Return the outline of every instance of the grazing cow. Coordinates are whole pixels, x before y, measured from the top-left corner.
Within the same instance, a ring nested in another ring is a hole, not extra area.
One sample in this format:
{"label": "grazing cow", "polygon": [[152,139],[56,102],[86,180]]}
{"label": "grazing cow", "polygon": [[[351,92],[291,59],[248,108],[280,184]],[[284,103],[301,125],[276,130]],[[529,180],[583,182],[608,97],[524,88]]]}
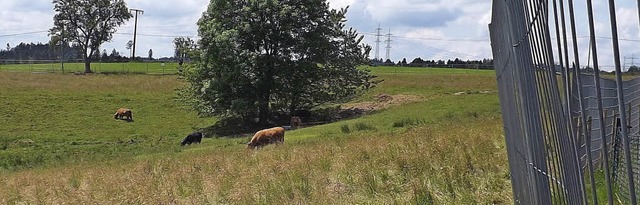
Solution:
{"label": "grazing cow", "polygon": [[282,127],[273,127],[275,128],[265,129],[261,130],[257,132],[247,144],[247,148],[251,149],[256,148],[260,148],[268,144],[274,143],[279,144],[280,144],[284,143],[284,139],[285,129]]}
{"label": "grazing cow", "polygon": [[290,125],[292,129],[296,129],[300,127],[302,124],[301,119],[299,117],[295,116],[294,115],[291,119]]}
{"label": "grazing cow", "polygon": [[132,116],[132,111],[130,109],[124,108],[119,108],[114,115],[114,119],[122,119],[126,118],[126,120],[131,121],[133,121]]}
{"label": "grazing cow", "polygon": [[205,135],[201,132],[195,132],[186,136],[181,142],[181,146],[183,146],[187,144],[198,143],[198,144],[200,143],[202,138]]}

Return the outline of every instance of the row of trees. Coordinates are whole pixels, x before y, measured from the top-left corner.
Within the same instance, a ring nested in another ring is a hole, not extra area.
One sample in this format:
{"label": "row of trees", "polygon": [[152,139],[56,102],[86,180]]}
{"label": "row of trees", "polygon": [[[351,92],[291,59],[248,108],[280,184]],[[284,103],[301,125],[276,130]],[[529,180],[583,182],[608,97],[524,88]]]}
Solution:
{"label": "row of trees", "polygon": [[[76,44],[68,45],[64,48],[63,45],[52,45],[49,43],[38,43],[21,43],[14,47],[12,47],[8,42],[5,50],[0,50],[0,59],[22,60],[20,61],[29,60],[58,60],[81,59],[85,57],[81,54],[82,49],[81,46]],[[101,50],[96,50],[92,56],[89,56],[90,59],[95,61],[110,62],[116,62],[131,61],[129,57],[123,55],[114,48],[109,52],[105,49]],[[150,48],[148,59],[153,59],[153,52]]]}
{"label": "row of trees", "polygon": [[374,59],[371,61],[371,65],[395,66],[412,67],[438,67],[461,68],[468,68],[489,69],[493,69],[493,59],[473,60],[468,60],[464,61],[458,58],[451,60],[449,59],[445,61],[443,60],[424,60],[420,57],[416,57],[411,62],[407,62],[406,57],[396,63],[388,59],[385,62],[381,59]]}

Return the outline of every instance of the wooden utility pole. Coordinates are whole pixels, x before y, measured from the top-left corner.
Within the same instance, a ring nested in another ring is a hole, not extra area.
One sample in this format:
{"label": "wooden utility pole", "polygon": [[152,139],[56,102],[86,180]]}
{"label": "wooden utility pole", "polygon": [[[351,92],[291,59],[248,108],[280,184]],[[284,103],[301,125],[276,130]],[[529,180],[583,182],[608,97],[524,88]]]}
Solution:
{"label": "wooden utility pole", "polygon": [[61,51],[62,54],[61,59],[61,70],[64,75],[64,69],[65,51],[66,44],[65,37],[65,27],[63,23],[63,27],[61,33]]}
{"label": "wooden utility pole", "polygon": [[135,18],[134,33],[133,42],[132,55],[131,57],[134,61],[135,59],[136,44],[137,26],[137,18],[139,13],[142,14],[144,14],[144,11],[139,9],[131,9],[129,10],[135,12]]}

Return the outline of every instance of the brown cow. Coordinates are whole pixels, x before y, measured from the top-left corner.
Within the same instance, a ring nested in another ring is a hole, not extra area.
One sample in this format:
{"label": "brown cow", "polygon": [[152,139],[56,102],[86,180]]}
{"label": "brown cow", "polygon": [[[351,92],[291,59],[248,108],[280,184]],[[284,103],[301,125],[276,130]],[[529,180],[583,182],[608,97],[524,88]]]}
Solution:
{"label": "brown cow", "polygon": [[114,115],[114,119],[122,119],[126,118],[125,120],[129,121],[133,121],[132,116],[132,111],[130,109],[124,108],[119,108]]}
{"label": "brown cow", "polygon": [[273,127],[275,128],[265,129],[261,130],[257,132],[247,144],[247,148],[253,149],[254,148],[260,148],[268,144],[274,143],[279,144],[280,144],[284,143],[284,139],[285,129],[282,127]]}

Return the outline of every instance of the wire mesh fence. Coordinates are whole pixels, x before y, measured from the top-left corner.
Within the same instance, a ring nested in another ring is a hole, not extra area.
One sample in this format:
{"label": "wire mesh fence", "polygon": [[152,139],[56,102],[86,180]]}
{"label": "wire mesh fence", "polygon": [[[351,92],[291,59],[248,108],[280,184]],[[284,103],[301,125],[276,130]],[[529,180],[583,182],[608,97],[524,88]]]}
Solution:
{"label": "wire mesh fence", "polygon": [[[640,136],[636,134],[632,134],[629,136],[630,150],[633,162],[632,167],[627,167],[622,156],[620,154],[622,147],[621,140],[621,136],[620,132],[616,132],[615,142],[617,142],[614,147],[613,157],[612,158],[614,166],[612,168],[612,181],[615,185],[613,188],[618,192],[615,197],[619,198],[619,201],[626,202],[630,202],[630,193],[628,188],[624,185],[629,182],[630,178],[626,175],[625,170],[629,169],[629,168],[633,170],[633,173],[636,179],[640,172],[637,164],[640,159]],[[636,187],[640,186],[640,181],[636,180],[633,182]],[[636,193],[637,196],[637,190]]]}
{"label": "wire mesh fence", "polygon": [[[593,136],[600,136],[600,119],[599,112],[603,112],[604,137],[609,147],[611,147],[612,140],[614,137],[614,128],[617,117],[619,119],[618,110],[618,105],[615,80],[601,78],[599,79],[601,87],[601,102],[602,110],[598,109],[598,99],[596,93],[594,74],[586,73],[581,73],[583,99],[585,104],[585,111],[587,117],[591,116],[592,118],[590,133]],[[640,122],[639,118],[640,94],[638,87],[640,87],[640,77],[632,80],[622,82],[622,85],[626,101],[624,106],[627,111],[627,125],[637,125],[635,126],[628,126],[629,133],[638,133],[638,126]],[[591,140],[591,145],[595,146],[592,151],[594,161],[601,161],[602,142],[602,138],[598,137]],[[581,113],[577,106],[573,106],[572,117],[579,118]],[[579,104],[575,89],[571,99],[571,104]],[[580,158],[584,161],[586,154],[582,154]],[[584,149],[585,142],[578,144]],[[579,150],[580,153],[586,153],[586,150]]]}
{"label": "wire mesh fence", "polygon": [[[516,1],[494,0],[492,7],[492,20],[489,26],[510,168],[514,199],[516,204],[585,204],[612,203],[636,204],[637,187],[640,183],[640,141],[639,132],[640,122],[639,79],[623,81],[620,54],[615,4],[613,0],[608,0],[608,7],[593,8],[591,0],[575,4],[572,0],[524,0]],[[605,51],[611,58],[615,71],[615,81],[610,75],[603,77],[599,63],[598,47],[595,33],[594,12],[608,12],[609,16],[610,38],[611,48]],[[589,45],[584,49],[580,49],[576,25],[587,25],[589,29]],[[575,6],[587,11],[583,22],[576,22]],[[587,66],[581,66],[581,53],[588,55]]]}

